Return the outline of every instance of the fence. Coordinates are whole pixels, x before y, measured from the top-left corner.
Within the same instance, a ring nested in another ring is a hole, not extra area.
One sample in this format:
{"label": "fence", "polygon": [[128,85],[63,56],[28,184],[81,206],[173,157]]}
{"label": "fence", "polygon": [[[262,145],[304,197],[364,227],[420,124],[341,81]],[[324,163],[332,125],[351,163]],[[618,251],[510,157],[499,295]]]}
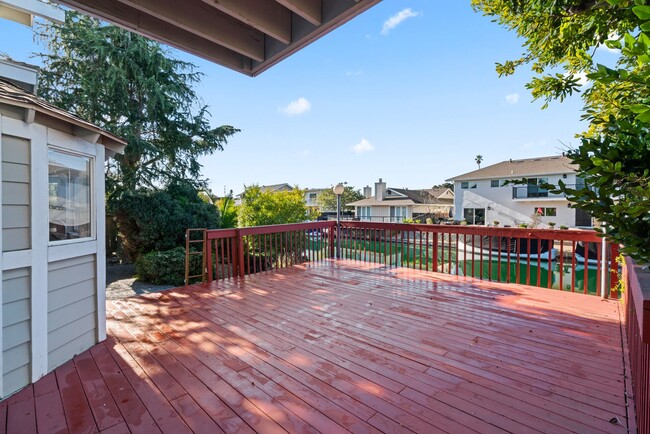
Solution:
{"label": "fence", "polygon": [[[476,226],[438,225],[342,221],[339,245],[342,258],[472,277],[482,279],[524,284],[570,291],[617,297],[618,268],[615,259],[618,254],[618,246],[604,242],[594,231],[506,228]],[[204,278],[209,281],[288,267],[300,263],[318,261],[334,257],[336,241],[336,222],[326,221],[295,224],[206,231],[204,253],[210,266],[206,267]]]}

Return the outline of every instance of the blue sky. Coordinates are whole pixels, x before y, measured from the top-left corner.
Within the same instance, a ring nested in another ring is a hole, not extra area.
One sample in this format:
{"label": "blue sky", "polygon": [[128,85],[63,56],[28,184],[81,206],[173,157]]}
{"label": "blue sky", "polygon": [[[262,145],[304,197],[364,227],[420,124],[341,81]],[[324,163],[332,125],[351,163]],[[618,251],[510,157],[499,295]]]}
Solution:
{"label": "blue sky", "polygon": [[[524,86],[531,74],[524,70],[512,77],[498,78],[494,68],[495,62],[517,57],[522,52],[521,43],[514,35],[472,10],[467,1],[435,2],[428,0],[384,0],[380,4],[257,77],[251,78],[172,49],[173,55],[195,63],[206,76],[196,91],[210,107],[213,125],[229,124],[241,129],[223,151],[201,160],[213,191],[220,195],[226,190],[242,191],[244,185],[287,183],[305,188],[327,187],[343,180],[358,188],[374,183],[380,176],[392,187],[426,188],[477,167],[473,159],[478,153],[484,156],[483,166],[509,159],[559,154],[564,147],[578,144],[575,134],[585,129],[580,120],[581,101],[577,97],[541,110],[541,101],[534,102]],[[31,29],[0,19],[0,50],[18,60],[29,61],[30,52],[43,51],[33,40]]]}

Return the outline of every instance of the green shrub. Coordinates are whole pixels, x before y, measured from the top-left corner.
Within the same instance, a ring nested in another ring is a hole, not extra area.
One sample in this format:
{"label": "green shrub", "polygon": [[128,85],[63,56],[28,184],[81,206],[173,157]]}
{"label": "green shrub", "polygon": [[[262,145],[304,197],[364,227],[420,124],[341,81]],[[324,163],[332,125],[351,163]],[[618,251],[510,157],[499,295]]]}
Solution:
{"label": "green shrub", "polygon": [[218,228],[220,224],[220,219],[218,211],[215,206],[201,200],[196,189],[187,184],[174,183],[162,190],[140,190],[123,194],[120,198],[111,201],[111,212],[117,223],[125,259],[134,261],[144,254],[155,251],[162,252],[183,245],[186,228]]}
{"label": "green shrub", "polygon": [[[147,253],[139,257],[136,261],[136,272],[140,280],[155,284],[164,284],[178,286],[184,286],[185,264],[185,249],[182,247],[178,247],[164,251]],[[190,274],[196,275],[201,273],[201,255],[192,256]]]}

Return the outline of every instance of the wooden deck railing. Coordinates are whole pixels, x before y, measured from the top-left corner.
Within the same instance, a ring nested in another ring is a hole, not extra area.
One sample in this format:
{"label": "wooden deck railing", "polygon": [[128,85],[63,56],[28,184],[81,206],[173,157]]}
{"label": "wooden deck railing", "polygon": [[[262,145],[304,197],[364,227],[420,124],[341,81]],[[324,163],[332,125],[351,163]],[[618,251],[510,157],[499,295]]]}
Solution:
{"label": "wooden deck railing", "polygon": [[217,230],[206,231],[204,253],[208,263],[213,265],[207,267],[207,281],[223,279],[277,269],[289,267],[296,264],[333,257],[335,222],[312,222],[306,223]]}
{"label": "wooden deck railing", "polygon": [[650,277],[645,277],[643,283],[639,276],[640,269],[627,257],[625,266],[626,298],[626,331],[630,360],[631,377],[636,406],[636,422],[639,433],[650,433]]}
{"label": "wooden deck railing", "polygon": [[382,224],[367,222],[346,221],[341,223],[342,258],[458,275],[565,290],[617,297],[618,266],[614,259],[618,254],[618,245],[606,243],[605,261],[602,255],[602,239],[593,231],[507,228],[472,226],[412,224]]}
{"label": "wooden deck railing", "polygon": [[[505,228],[472,226],[412,224],[341,221],[341,258],[473,277],[481,279],[524,284],[570,291],[617,297],[618,266],[614,259],[619,254],[617,245],[606,243],[604,261],[602,250],[602,239],[593,231]],[[281,225],[206,231],[205,248],[206,264],[213,264],[206,271],[208,281],[246,275],[335,257],[336,233],[336,221]]]}

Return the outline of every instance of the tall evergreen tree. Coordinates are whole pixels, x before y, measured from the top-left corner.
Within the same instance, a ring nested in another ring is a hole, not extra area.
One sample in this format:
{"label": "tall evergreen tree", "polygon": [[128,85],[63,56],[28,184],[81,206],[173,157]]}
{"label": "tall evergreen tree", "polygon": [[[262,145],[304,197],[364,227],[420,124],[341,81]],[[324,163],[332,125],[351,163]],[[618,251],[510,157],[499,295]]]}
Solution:
{"label": "tall evergreen tree", "polygon": [[107,163],[107,194],[134,190],[139,187],[154,188],[176,181],[186,181],[199,188],[204,183],[198,158],[223,149],[228,139],[239,130],[229,125],[210,127],[208,110],[191,87],[200,81],[201,75],[191,63],[175,59],[159,44],[143,37],[78,13],[67,11],[64,24],[49,23],[40,29],[39,36],[48,48],[48,52],[39,54],[45,64],[38,83],[40,95],[55,104],[127,140],[128,144],[124,154]]}

